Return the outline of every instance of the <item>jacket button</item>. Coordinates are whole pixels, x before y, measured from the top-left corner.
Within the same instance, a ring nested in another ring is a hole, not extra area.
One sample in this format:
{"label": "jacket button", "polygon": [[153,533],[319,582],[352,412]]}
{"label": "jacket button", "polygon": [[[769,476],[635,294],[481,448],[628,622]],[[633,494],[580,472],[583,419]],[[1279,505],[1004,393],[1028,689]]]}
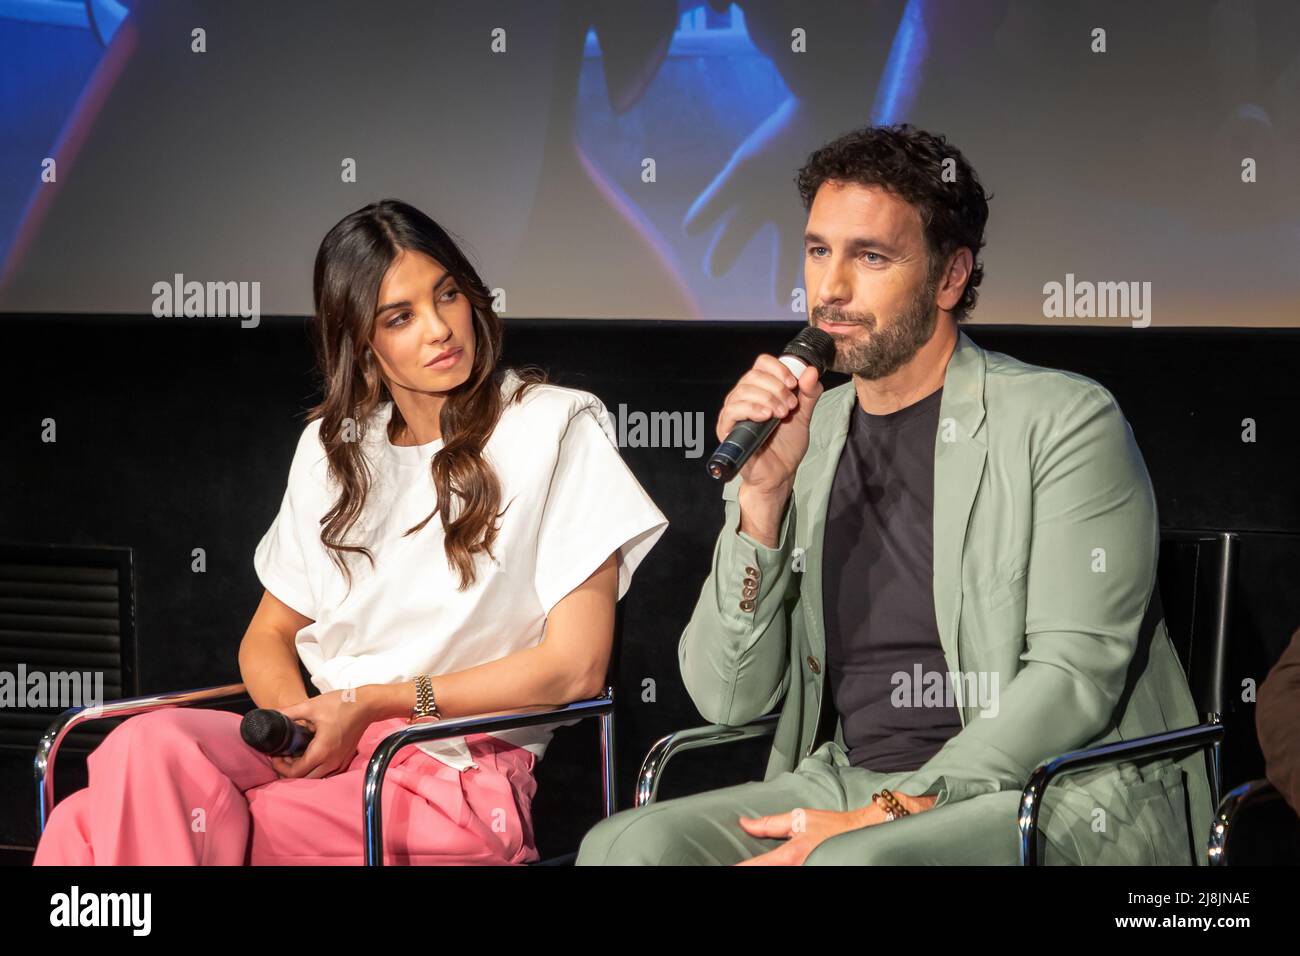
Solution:
{"label": "jacket button", "polygon": [[740,601],[739,605],[742,611],[748,612],[753,610],[754,606],[754,601],[750,599],[745,599]]}
{"label": "jacket button", "polygon": [[742,592],[742,596],[747,599],[752,599],[756,597],[757,593],[756,589],[752,588],[745,588]]}
{"label": "jacket button", "polygon": [[751,566],[748,566],[744,569],[747,576],[756,578],[759,572],[756,568]]}
{"label": "jacket button", "polygon": [[811,671],[815,674],[820,674],[820,666],[816,657],[809,655],[806,659]]}
{"label": "jacket button", "polygon": [[746,577],[743,582],[744,587],[749,588],[756,588],[758,583],[756,578],[750,577]]}

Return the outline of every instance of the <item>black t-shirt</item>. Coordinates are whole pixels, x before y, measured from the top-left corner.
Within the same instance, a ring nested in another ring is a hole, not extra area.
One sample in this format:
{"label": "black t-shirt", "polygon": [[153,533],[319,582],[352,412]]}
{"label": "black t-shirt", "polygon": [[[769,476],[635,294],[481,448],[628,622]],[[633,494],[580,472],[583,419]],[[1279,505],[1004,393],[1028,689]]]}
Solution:
{"label": "black t-shirt", "polygon": [[[822,567],[827,650],[827,677],[852,765],[878,771],[908,771],[920,768],[962,725],[948,693],[948,668],[939,639],[933,597],[933,519],[934,453],[942,388],[925,398],[888,415],[870,415],[855,401],[849,433],[836,470],[828,508]],[[936,694],[924,691],[941,679],[944,703],[934,706]]]}

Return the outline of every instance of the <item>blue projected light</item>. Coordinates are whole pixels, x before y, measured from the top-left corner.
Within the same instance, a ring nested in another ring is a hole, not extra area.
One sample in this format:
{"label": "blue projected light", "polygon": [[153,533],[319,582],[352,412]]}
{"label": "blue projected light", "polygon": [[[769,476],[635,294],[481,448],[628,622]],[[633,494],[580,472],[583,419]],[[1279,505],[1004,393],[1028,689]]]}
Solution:
{"label": "blue projected light", "polygon": [[[69,120],[78,113],[88,83],[103,58],[106,49],[129,14],[129,7],[113,0],[0,0],[0,57],[25,79],[24,86],[10,86],[0,104],[0,128],[3,132],[0,154],[0,274],[3,270],[18,231],[29,212],[40,187],[41,168],[32,158],[55,157],[69,134]],[[82,122],[93,120],[93,115],[80,115]]]}
{"label": "blue projected light", "polygon": [[[606,52],[597,26],[587,32],[577,114],[577,139],[597,188],[672,273],[672,280],[687,289],[700,315],[760,314],[789,318],[794,287],[803,284],[797,235],[803,224],[792,182],[794,172],[817,143],[839,133],[855,114],[843,112],[843,97],[828,114],[825,103],[803,101],[795,91],[809,92],[808,72],[783,50],[789,27],[777,12],[759,7],[748,20],[735,3],[722,12],[701,4],[681,11],[661,61],[644,63],[641,88],[634,94],[608,88]],[[853,79],[862,94],[856,122],[894,123],[907,118],[920,88],[928,45],[922,0],[909,0],[897,22],[880,24],[891,37],[875,70],[864,60]],[[644,181],[646,157],[657,163],[653,189]],[[809,30],[815,35],[835,13],[829,8]],[[788,82],[783,69],[804,73],[801,83]],[[815,76],[824,61],[809,63]]]}
{"label": "blue projected light", "polygon": [[902,122],[914,101],[921,80],[921,68],[927,52],[928,40],[923,18],[923,0],[909,0],[901,18],[883,74],[872,113],[872,120],[875,125],[889,125]]}

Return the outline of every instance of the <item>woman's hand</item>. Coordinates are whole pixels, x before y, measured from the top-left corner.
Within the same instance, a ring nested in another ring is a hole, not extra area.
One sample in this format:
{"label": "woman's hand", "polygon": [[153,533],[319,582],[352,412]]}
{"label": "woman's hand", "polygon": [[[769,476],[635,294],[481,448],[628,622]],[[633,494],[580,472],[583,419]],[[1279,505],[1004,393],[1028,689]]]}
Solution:
{"label": "woman's hand", "polygon": [[314,736],[304,753],[296,757],[274,756],[270,758],[274,768],[283,778],[321,778],[347,768],[357,751],[357,744],[371,722],[369,709],[359,701],[356,692],[332,691],[280,710],[288,717],[314,731]]}

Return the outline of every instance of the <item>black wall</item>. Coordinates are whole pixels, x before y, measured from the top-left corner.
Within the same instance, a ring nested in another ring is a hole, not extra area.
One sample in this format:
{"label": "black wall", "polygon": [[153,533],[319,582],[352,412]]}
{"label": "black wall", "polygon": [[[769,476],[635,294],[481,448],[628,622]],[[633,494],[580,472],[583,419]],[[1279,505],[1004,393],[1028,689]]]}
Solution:
{"label": "black wall", "polygon": [[[317,399],[303,319],[268,318],[252,330],[228,320],[37,315],[0,317],[5,355],[0,387],[0,542],[129,546],[134,549],[141,693],[238,681],[237,647],[261,593],[252,565],[253,549],[277,512],[304,410]],[[976,325],[967,330],[979,344],[1031,362],[1087,374],[1112,390],[1133,426],[1156,488],[1162,527],[1240,529],[1243,537],[1234,625],[1233,674],[1260,681],[1300,621],[1300,549],[1296,459],[1300,330],[1047,328]],[[630,805],[634,774],[648,746],[665,732],[702,723],[679,681],[676,642],[699,593],[721,521],[720,488],[681,448],[626,448],[624,458],[672,523],[625,598],[617,720],[620,807]],[[720,400],[758,352],[778,350],[799,325],[518,320],[507,322],[506,362],[540,364],[557,382],[597,393],[617,419],[620,402],[633,411],[704,412],[706,457]],[[542,766],[535,812],[544,854],[569,850],[598,814],[594,727],[562,729]],[[664,796],[759,776],[762,747],[746,744],[732,752],[700,751],[682,757]],[[0,754],[0,843],[33,844],[30,758]],[[1229,785],[1260,773],[1250,706],[1241,705],[1225,770]],[[41,421],[56,419],[58,443],[41,443]],[[191,551],[206,549],[207,573],[191,572]],[[1241,441],[1245,418],[1256,421],[1256,442]],[[654,701],[643,700],[646,679],[654,680]]]}

